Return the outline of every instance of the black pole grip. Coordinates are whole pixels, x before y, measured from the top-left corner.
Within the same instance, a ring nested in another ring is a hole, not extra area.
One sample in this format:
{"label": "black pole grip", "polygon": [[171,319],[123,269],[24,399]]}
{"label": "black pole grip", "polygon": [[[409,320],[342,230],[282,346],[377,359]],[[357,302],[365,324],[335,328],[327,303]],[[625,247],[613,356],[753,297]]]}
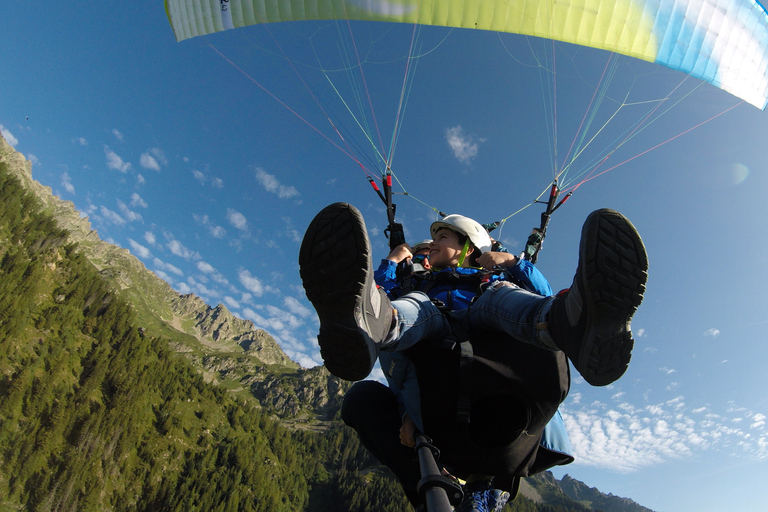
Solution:
{"label": "black pole grip", "polygon": [[421,433],[417,433],[415,449],[418,455],[421,477],[417,487],[419,493],[425,501],[428,512],[453,512],[453,505],[458,505],[463,500],[463,492],[460,485],[442,475],[437,465],[435,453],[437,449],[431,444],[431,440]]}

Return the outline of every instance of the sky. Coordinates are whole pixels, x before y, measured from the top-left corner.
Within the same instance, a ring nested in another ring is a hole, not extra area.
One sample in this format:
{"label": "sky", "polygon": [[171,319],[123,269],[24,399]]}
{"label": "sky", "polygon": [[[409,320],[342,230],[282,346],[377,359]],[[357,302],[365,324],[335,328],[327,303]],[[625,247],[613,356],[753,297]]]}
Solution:
{"label": "sky", "polygon": [[[298,250],[305,228],[320,209],[338,200],[353,203],[364,213],[375,255],[387,256],[386,210],[366,178],[382,169],[372,148],[389,157],[396,180],[397,216],[412,243],[425,239],[438,211],[463,214],[483,222],[506,220],[493,235],[517,253],[544,209],[533,201],[552,184],[553,171],[579,155],[561,182],[566,190],[582,182],[581,165],[605,160],[553,216],[538,265],[555,290],[569,287],[576,267],[580,226],[590,211],[602,207],[618,209],[634,222],[645,242],[650,262],[647,294],[632,323],[636,344],[629,370],[618,382],[604,388],[590,388],[574,370],[570,395],[561,407],[576,455],[576,463],[553,470],[658,511],[763,510],[768,497],[767,356],[764,329],[768,326],[766,254],[768,247],[768,115],[722,91],[671,70],[598,51],[487,32],[414,27],[356,23],[349,26],[332,22],[271,24],[176,42],[161,1],[97,2],[75,11],[66,3],[3,2],[0,8],[0,129],[4,138],[33,163],[33,177],[87,216],[101,238],[125,248],[180,293],[196,293],[213,307],[219,303],[271,333],[289,356],[306,368],[322,364],[316,340],[318,320],[303,292],[298,272]],[[585,115],[602,98],[600,111]]]}

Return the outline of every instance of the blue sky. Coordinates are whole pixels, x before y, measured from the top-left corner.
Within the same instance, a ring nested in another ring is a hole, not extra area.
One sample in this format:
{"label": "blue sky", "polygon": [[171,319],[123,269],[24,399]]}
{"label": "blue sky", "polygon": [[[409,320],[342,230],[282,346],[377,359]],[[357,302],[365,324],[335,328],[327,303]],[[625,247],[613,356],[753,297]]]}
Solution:
{"label": "blue sky", "polygon": [[[363,83],[356,65],[344,74],[337,23],[284,24],[246,29],[176,43],[161,1],[106,1],[75,10],[64,4],[31,7],[26,3],[3,3],[0,39],[0,125],[3,137],[33,162],[33,176],[87,216],[102,238],[126,248],[181,293],[196,293],[213,306],[219,303],[270,332],[292,358],[307,367],[321,363],[316,343],[317,319],[301,288],[296,257],[302,234],[315,213],[330,202],[349,201],[363,210],[376,254],[387,254],[385,212],[359,163],[376,172],[375,156],[356,122],[369,127],[376,146],[389,148],[396,120],[399,130],[391,168],[409,196],[397,195],[398,215],[412,243],[425,238],[436,215],[430,207],[487,221],[509,218],[498,237],[518,251],[543,209],[530,203],[551,183],[553,162],[564,162],[608,60],[608,54],[561,45],[553,47],[520,37],[456,30],[431,29],[420,32],[404,113],[397,114],[412,26],[352,25],[368,91],[348,86]],[[579,158],[574,168],[634,135],[595,174],[637,157],[582,185],[553,218],[539,265],[556,290],[569,286],[575,269],[580,225],[589,212],[602,206],[617,209],[634,221],[646,243],[651,263],[647,297],[635,317],[636,348],[627,375],[607,388],[591,388],[574,372],[572,391],[562,408],[577,456],[576,463],[556,471],[658,511],[761,510],[767,499],[768,451],[766,380],[766,274],[768,165],[768,116],[725,93],[672,71],[624,58],[612,58],[617,72],[585,139],[598,138]],[[651,116],[674,107],[639,132],[631,127],[670,93],[672,97]],[[352,118],[328,85],[332,82],[354,111],[370,99],[374,111]],[[598,130],[624,98],[638,105],[622,108],[604,130]],[[350,146],[339,138],[323,111],[327,112]]]}

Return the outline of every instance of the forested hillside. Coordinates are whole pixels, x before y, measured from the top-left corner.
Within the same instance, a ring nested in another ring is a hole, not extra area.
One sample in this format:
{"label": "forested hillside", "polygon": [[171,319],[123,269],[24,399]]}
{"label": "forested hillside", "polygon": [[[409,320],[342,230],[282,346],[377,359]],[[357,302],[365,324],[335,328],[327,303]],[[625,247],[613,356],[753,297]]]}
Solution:
{"label": "forested hillside", "polygon": [[[362,477],[356,470],[374,464],[346,429],[335,427],[322,434],[289,430],[265,413],[255,401],[206,383],[190,363],[169,348],[167,339],[141,336],[130,306],[117,296],[74,245],[66,245],[66,235],[0,163],[0,435],[0,492],[3,510],[256,510],[260,511],[331,510],[404,510],[404,504],[393,486],[375,472]],[[360,485],[363,477],[371,485]]]}

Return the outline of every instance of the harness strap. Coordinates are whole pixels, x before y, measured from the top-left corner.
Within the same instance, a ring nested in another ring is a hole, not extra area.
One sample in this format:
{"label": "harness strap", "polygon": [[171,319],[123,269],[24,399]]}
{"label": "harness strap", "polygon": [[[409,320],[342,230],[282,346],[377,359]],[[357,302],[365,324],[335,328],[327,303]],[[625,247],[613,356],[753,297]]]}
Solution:
{"label": "harness strap", "polygon": [[471,392],[473,357],[473,347],[469,339],[459,342],[460,350],[459,383],[459,391],[457,399],[457,421],[468,424],[470,420],[471,402]]}
{"label": "harness strap", "polygon": [[498,275],[503,273],[503,269],[485,270],[470,274],[464,274],[456,272],[436,272],[425,270],[419,265],[413,265],[413,272],[409,273],[405,272],[400,281],[398,286],[401,296],[412,291],[420,291],[427,293],[436,286],[441,285],[450,285],[453,287],[460,287],[462,283],[470,284],[464,289],[474,288],[479,296],[481,292],[483,283],[488,282],[491,275]]}

